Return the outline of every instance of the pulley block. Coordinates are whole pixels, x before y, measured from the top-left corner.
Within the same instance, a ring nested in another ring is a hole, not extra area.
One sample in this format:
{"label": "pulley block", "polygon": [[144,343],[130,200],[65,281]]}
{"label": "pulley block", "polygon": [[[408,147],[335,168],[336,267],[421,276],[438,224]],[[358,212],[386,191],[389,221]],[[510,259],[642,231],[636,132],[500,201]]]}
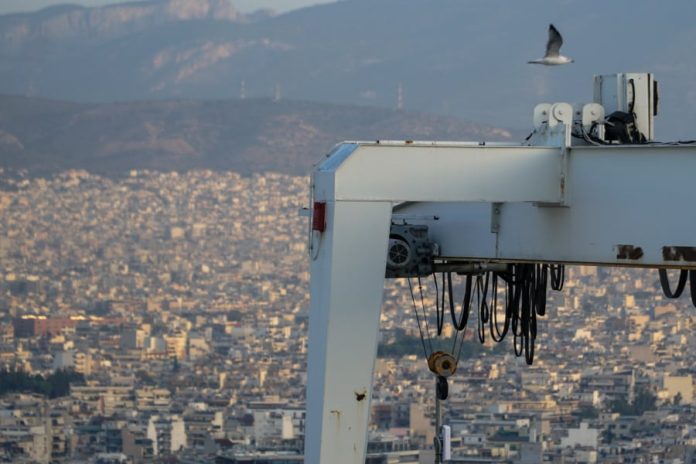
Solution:
{"label": "pulley block", "polygon": [[450,354],[440,351],[438,351],[431,354],[428,359],[428,366],[431,372],[438,376],[447,378],[454,374],[457,368],[457,360]]}

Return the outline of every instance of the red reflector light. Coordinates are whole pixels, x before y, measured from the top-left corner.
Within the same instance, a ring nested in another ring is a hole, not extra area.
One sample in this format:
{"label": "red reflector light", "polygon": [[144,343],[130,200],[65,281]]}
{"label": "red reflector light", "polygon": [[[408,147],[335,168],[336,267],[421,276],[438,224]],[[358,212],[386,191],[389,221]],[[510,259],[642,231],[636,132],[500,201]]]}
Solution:
{"label": "red reflector light", "polygon": [[312,230],[322,232],[324,232],[326,228],[326,202],[315,202],[313,206],[312,225]]}

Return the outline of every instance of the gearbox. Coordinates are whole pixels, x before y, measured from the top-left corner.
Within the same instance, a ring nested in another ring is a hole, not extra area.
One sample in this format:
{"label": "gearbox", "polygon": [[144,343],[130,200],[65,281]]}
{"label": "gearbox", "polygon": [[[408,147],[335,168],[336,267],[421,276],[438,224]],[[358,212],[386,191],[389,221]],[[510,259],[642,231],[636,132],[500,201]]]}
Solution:
{"label": "gearbox", "polygon": [[436,248],[435,244],[429,240],[427,225],[393,224],[391,227],[387,255],[386,278],[396,278],[426,276],[433,273],[433,259]]}

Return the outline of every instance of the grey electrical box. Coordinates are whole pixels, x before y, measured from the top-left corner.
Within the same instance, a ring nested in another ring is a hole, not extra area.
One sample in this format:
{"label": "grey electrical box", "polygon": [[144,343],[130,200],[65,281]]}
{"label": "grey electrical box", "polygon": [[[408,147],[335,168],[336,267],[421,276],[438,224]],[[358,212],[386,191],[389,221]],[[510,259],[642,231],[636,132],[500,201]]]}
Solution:
{"label": "grey electrical box", "polygon": [[658,85],[651,73],[617,73],[619,74],[599,75],[594,77],[594,102],[603,105],[607,117],[616,112],[621,112],[633,115],[635,127],[644,137],[646,141],[654,140],[654,118],[657,114],[658,94]]}

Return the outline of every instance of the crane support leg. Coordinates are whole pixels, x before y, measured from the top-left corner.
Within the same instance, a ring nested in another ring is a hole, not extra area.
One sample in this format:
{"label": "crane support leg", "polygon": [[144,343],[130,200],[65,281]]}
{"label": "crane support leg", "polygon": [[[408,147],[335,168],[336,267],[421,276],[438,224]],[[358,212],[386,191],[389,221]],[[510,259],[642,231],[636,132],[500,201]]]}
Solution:
{"label": "crane support leg", "polygon": [[339,201],[327,203],[327,228],[322,237],[313,244],[317,249],[311,264],[311,288],[312,298],[310,311],[307,390],[308,399],[305,438],[305,463],[353,464],[364,462],[374,364],[376,356],[380,312],[382,303],[387,248],[392,208],[391,202],[367,202]]}

